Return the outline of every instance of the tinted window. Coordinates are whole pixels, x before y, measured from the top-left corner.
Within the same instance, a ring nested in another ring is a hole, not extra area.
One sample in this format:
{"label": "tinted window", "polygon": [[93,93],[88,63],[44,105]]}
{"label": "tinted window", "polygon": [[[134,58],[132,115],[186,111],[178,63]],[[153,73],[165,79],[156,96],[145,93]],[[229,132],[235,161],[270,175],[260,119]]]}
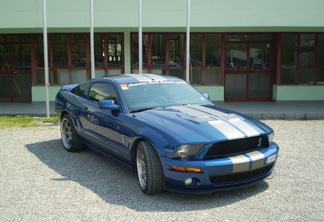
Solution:
{"label": "tinted window", "polygon": [[74,87],[73,93],[81,97],[84,97],[85,93],[85,90],[87,83],[85,83],[78,85],[75,89]]}
{"label": "tinted window", "polygon": [[113,86],[109,84],[105,83],[94,83],[91,87],[89,93],[89,100],[91,100],[97,102],[101,101],[102,100],[113,100],[117,105],[117,97],[116,92]]}

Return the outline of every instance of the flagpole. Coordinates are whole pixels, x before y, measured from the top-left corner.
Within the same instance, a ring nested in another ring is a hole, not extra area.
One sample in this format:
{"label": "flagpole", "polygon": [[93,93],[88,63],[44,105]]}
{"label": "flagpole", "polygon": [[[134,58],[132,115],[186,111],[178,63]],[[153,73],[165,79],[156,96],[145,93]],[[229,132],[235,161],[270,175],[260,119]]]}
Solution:
{"label": "flagpole", "polygon": [[190,0],[187,0],[187,12],[186,29],[186,80],[189,84],[190,82]]}
{"label": "flagpole", "polygon": [[48,59],[48,46],[47,27],[47,23],[46,4],[46,0],[43,0],[43,35],[44,53],[44,62],[45,80],[45,92],[46,110],[46,117],[50,117],[49,97],[49,78]]}
{"label": "flagpole", "polygon": [[138,33],[138,47],[139,63],[139,74],[142,74],[142,46],[143,48],[142,43],[142,0],[139,0],[138,9],[138,24],[139,28]]}
{"label": "flagpole", "polygon": [[94,24],[93,7],[93,0],[90,0],[90,51],[91,69],[91,79],[95,78],[95,66],[94,49]]}

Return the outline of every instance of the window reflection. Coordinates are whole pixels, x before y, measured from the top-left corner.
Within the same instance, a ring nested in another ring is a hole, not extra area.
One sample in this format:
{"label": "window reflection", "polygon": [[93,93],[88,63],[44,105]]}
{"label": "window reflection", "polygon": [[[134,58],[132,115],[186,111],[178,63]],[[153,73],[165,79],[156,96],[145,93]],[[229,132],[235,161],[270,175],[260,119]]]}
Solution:
{"label": "window reflection", "polygon": [[170,56],[169,65],[171,67],[180,67],[184,66],[184,35],[182,34],[178,34],[180,35],[170,35],[169,40],[169,52]]}
{"label": "window reflection", "polygon": [[164,35],[152,35],[151,44],[151,48],[152,52],[151,53],[151,66],[156,67],[166,66],[166,36]]}
{"label": "window reflection", "polygon": [[[50,65],[50,83],[53,85],[59,85],[83,82],[89,78],[90,74],[89,72],[90,68],[90,46],[88,34],[50,34],[49,49],[49,61],[52,61]],[[123,56],[122,52],[123,48],[123,35],[121,34],[98,33],[94,35],[94,52],[96,72],[95,77],[101,77],[116,73],[123,73]],[[43,71],[44,73],[43,44],[42,35],[35,35],[37,65],[36,69],[35,80],[35,84],[44,84]]]}
{"label": "window reflection", "polygon": [[117,67],[122,66],[122,40],[120,36],[118,35],[108,35],[108,58],[107,56],[108,62],[108,66],[113,67]]}
{"label": "window reflection", "polygon": [[87,62],[86,59],[86,36],[84,35],[72,35],[71,38],[71,51],[72,63],[72,67],[85,67]]}
{"label": "window reflection", "polygon": [[252,43],[254,44],[250,44],[250,49],[249,53],[250,57],[250,69],[257,70],[270,70],[270,44],[264,43]]}
{"label": "window reflection", "polygon": [[281,61],[281,65],[284,67],[294,67],[296,66],[297,52],[297,35],[295,34],[283,34],[282,37],[282,48]]}
{"label": "window reflection", "polygon": [[30,49],[30,45],[28,44],[14,44],[12,45],[11,46],[11,51],[12,65],[12,69],[15,70],[31,70],[31,64]]}
{"label": "window reflection", "polygon": [[52,35],[53,54],[53,66],[56,67],[67,67],[68,65],[68,60],[67,41],[67,35]]}
{"label": "window reflection", "polygon": [[34,38],[36,38],[36,46],[37,44],[36,51],[36,61],[37,67],[44,67],[44,52],[43,41],[43,37],[42,35],[38,35]]}
{"label": "window reflection", "polygon": [[300,66],[314,66],[315,46],[315,35],[313,34],[303,34],[301,35],[300,36]]}
{"label": "window reflection", "polygon": [[226,68],[229,70],[243,70],[247,69],[247,44],[245,43],[228,43],[226,46]]}
{"label": "window reflection", "polygon": [[[185,72],[186,68],[184,60],[185,56],[185,47],[186,37],[184,33],[175,34],[163,33],[153,34],[155,33],[148,33],[143,35],[143,62],[148,61],[144,66],[143,73],[153,73],[161,75],[167,75],[176,76],[185,79],[186,77]],[[192,84],[207,85],[220,85],[222,80],[220,75],[221,71],[220,69],[221,65],[221,34],[198,33],[200,34],[191,34],[190,47],[190,80]],[[131,37],[132,41],[132,73],[138,73],[138,33],[133,33]],[[144,43],[148,40],[148,44]],[[146,59],[147,55],[150,59]]]}
{"label": "window reflection", "polygon": [[103,67],[104,65],[104,58],[105,54],[104,49],[104,35],[100,34],[98,34],[94,36],[94,48],[95,66],[98,67]]}
{"label": "window reflection", "polygon": [[9,46],[7,45],[0,45],[0,71],[5,71],[10,70],[9,57],[10,56],[9,53]]}
{"label": "window reflection", "polygon": [[[138,40],[138,34],[133,34],[132,37],[132,60],[133,66],[138,67],[139,65],[139,50],[138,45],[139,47]],[[142,59],[143,65],[144,67],[148,65],[148,61],[147,57],[148,55],[147,51],[148,47],[148,35],[144,34],[143,35],[142,40],[143,44],[143,48],[142,53],[143,51]]]}
{"label": "window reflection", "polygon": [[211,67],[220,67],[221,63],[221,36],[217,34],[207,34],[206,37],[206,66]]}
{"label": "window reflection", "polygon": [[192,34],[190,37],[190,58],[191,66],[195,67],[202,66],[202,35],[200,34]]}
{"label": "window reflection", "polygon": [[320,66],[324,67],[324,34],[320,34],[318,38],[319,39],[318,42],[318,61],[317,59],[319,66]]}

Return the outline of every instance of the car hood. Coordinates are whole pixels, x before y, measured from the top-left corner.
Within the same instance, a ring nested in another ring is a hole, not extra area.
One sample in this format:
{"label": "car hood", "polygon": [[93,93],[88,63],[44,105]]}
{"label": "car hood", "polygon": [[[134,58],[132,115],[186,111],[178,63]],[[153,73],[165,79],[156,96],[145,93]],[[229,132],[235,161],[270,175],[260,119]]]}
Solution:
{"label": "car hood", "polygon": [[180,137],[185,141],[189,143],[204,142],[212,142],[256,136],[264,134],[270,133],[271,129],[261,122],[228,110],[222,109],[215,106],[189,105],[184,106],[175,106],[144,111],[136,114],[137,117],[142,119],[145,123],[155,127],[157,129],[168,133],[175,134]]}

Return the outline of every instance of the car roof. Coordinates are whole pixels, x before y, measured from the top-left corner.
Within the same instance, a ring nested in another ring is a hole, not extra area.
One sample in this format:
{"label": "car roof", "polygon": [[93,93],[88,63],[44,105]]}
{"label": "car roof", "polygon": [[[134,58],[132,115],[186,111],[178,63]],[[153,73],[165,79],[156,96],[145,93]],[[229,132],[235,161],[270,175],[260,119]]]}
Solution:
{"label": "car roof", "polygon": [[177,81],[175,82],[183,81],[185,81],[181,79],[176,77],[163,75],[151,74],[123,74],[119,75],[112,76],[96,79],[97,80],[111,80],[119,84],[125,84],[142,82],[161,81],[161,82],[166,81]]}

